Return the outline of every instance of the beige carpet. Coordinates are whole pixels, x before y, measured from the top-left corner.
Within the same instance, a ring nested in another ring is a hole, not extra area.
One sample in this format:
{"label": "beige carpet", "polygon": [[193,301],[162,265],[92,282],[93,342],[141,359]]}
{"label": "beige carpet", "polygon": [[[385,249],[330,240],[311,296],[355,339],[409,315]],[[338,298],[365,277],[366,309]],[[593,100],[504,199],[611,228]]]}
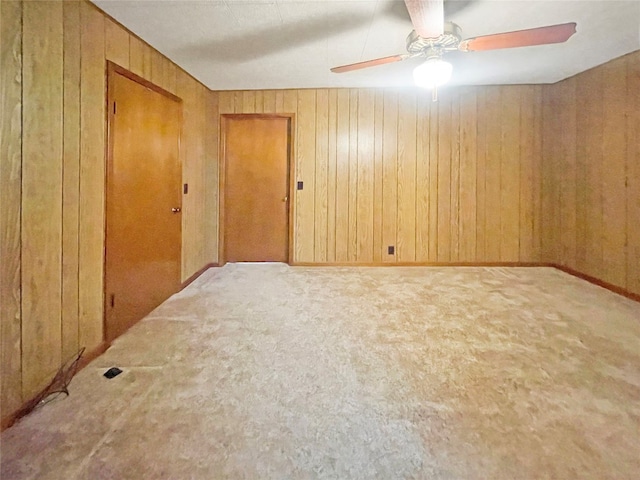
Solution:
{"label": "beige carpet", "polygon": [[[278,264],[232,264],[206,273],[115,342],[107,352],[74,377],[69,398],[46,405],[1,434],[1,479],[202,479],[423,478],[427,479],[636,478],[640,475],[640,304],[549,268],[294,268]],[[111,381],[102,377],[102,372],[116,364],[125,372]]]}

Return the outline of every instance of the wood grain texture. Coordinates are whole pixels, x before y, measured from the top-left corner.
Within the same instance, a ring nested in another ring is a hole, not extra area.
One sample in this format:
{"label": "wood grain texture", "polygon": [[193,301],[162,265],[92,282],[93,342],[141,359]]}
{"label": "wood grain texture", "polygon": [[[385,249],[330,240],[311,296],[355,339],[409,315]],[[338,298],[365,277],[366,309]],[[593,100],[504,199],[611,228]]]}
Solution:
{"label": "wood grain texture", "polygon": [[[61,252],[62,234],[62,157],[63,135],[62,126],[63,104],[63,15],[62,2],[24,2],[23,7],[23,61],[24,70],[23,97],[22,225],[22,280],[22,380],[23,398],[29,398],[45,387],[61,362],[61,294],[62,256]],[[38,41],[41,37],[48,38],[47,42]]]}
{"label": "wood grain texture", "polygon": [[398,192],[397,148],[398,140],[398,95],[396,91],[387,91],[384,96],[383,141],[383,182],[382,191],[383,199],[382,212],[383,216],[382,225],[382,236],[383,262],[395,263],[397,259],[397,252],[389,253],[387,248],[391,247],[395,249],[397,244]]}
{"label": "wood grain texture", "polygon": [[526,101],[532,97],[532,88],[528,86],[520,89],[520,125],[518,139],[520,148],[519,183],[518,187],[519,195],[519,258],[531,258],[533,250],[533,167],[534,162],[533,139],[532,135],[535,121],[534,116],[534,105],[532,100]]}
{"label": "wood grain texture", "polygon": [[416,251],[416,261],[421,262],[426,262],[429,258],[429,229],[430,225],[429,212],[429,205],[430,201],[429,196],[430,189],[429,180],[430,144],[431,140],[430,135],[430,108],[431,99],[426,95],[418,95],[417,102],[416,147],[416,229],[415,233]]}
{"label": "wood grain texture", "polygon": [[537,262],[542,261],[542,225],[545,220],[544,213],[542,210],[542,170],[543,148],[543,86],[538,86],[532,87],[532,97],[534,113],[534,120],[530,130],[532,138],[533,175],[532,190],[533,218],[532,239],[533,247],[532,258]]}
{"label": "wood grain texture", "polygon": [[294,235],[294,260],[314,259],[315,230],[315,185],[316,143],[316,90],[302,90],[298,92],[297,115],[297,140],[296,149],[297,153],[295,163],[296,181],[304,181],[304,189],[295,191],[295,205],[296,217]]}
{"label": "wood grain texture", "polygon": [[521,105],[520,90],[523,88],[518,86],[510,88],[503,88],[501,93],[502,99],[501,117],[511,119],[509,122],[503,122],[500,143],[501,147],[500,180],[500,236],[501,240],[500,251],[500,259],[507,261],[518,261],[520,253],[520,191],[520,109]]}
{"label": "wood grain texture", "polygon": [[[298,129],[296,141],[297,180],[304,182],[304,190],[298,193],[294,232],[297,263],[447,262],[501,261],[501,245],[512,263],[520,261],[520,257],[539,258],[539,194],[541,187],[524,183],[543,181],[538,166],[541,155],[541,90],[527,86],[454,88],[441,93],[439,102],[434,102],[420,90],[372,89],[287,90],[275,92],[275,113],[294,113]],[[238,92],[214,92],[223,104],[232,104],[234,113],[251,113],[271,96],[271,91]],[[389,246],[394,246],[395,252],[388,255]],[[527,131],[522,125],[526,114]]]}
{"label": "wood grain texture", "polygon": [[486,90],[481,90],[477,92],[477,114],[476,137],[476,199],[475,203],[476,209],[476,260],[486,258],[485,251],[486,253],[486,189],[487,151],[487,99]]}
{"label": "wood grain texture", "polygon": [[314,211],[314,261],[321,263],[327,262],[327,254],[328,232],[327,228],[328,220],[328,191],[329,131],[328,133],[329,99],[328,90],[322,89],[317,91],[316,98],[316,133],[315,172],[314,200],[315,204]]}
{"label": "wood grain texture", "polygon": [[360,262],[373,262],[374,224],[373,208],[374,200],[374,114],[375,103],[374,90],[363,90],[358,91],[358,133],[357,156],[358,173],[357,180],[357,237],[356,260]]}
{"label": "wood grain texture", "polygon": [[183,125],[180,148],[180,155],[182,166],[183,183],[188,185],[189,193],[183,196],[182,205],[182,222],[183,240],[182,263],[182,282],[201,267],[197,262],[198,250],[199,227],[197,220],[200,214],[199,190],[200,172],[200,162],[197,144],[198,140],[198,99],[196,86],[186,74],[180,74],[177,81],[177,94],[183,101]]}
{"label": "wood grain texture", "polygon": [[544,87],[544,139],[545,143],[543,180],[550,188],[543,190],[543,212],[553,215],[543,223],[547,232],[544,236],[547,245],[559,244],[560,248],[553,252],[555,262],[581,274],[636,295],[640,292],[640,260],[638,256],[640,241],[638,233],[640,186],[638,180],[638,91],[640,87],[640,53],[635,52],[554,85]]}
{"label": "wood grain texture", "polygon": [[626,57],[627,85],[627,119],[626,123],[627,137],[627,150],[626,154],[627,164],[626,206],[627,213],[626,226],[627,231],[626,280],[626,290],[640,295],[640,59],[637,53]]}
{"label": "wood grain texture", "polygon": [[336,146],[336,159],[337,165],[336,169],[335,204],[336,202],[335,225],[336,230],[335,237],[335,261],[340,262],[348,262],[349,226],[349,115],[350,106],[348,90],[338,90],[337,95],[336,124],[337,135]]}
{"label": "wood grain texture", "polygon": [[439,107],[437,102],[430,101],[429,104],[429,157],[428,174],[429,182],[427,187],[428,193],[429,214],[428,227],[428,261],[433,262],[438,261],[439,242],[438,231],[439,225],[438,190],[439,142],[438,137],[440,128],[439,123]]}
{"label": "wood grain texture", "polygon": [[327,203],[327,258],[328,262],[336,262],[336,236],[337,180],[337,105],[338,97],[336,88],[328,91],[328,136],[327,140],[328,144]]}
{"label": "wood grain texture", "polygon": [[219,147],[219,97],[208,90],[206,93],[205,130],[205,174],[206,178],[205,187],[206,191],[205,198],[204,252],[208,263],[218,263],[218,236],[219,214],[218,210],[219,200],[219,165],[216,160]]}
{"label": "wood grain texture", "polygon": [[131,71],[136,74],[146,79],[151,80],[151,60],[152,50],[148,45],[138,38],[134,36],[130,36],[130,58],[129,62]]}
{"label": "wood grain texture", "polygon": [[357,89],[349,89],[349,114],[348,145],[348,228],[347,259],[352,262],[357,261],[357,211],[358,189],[358,159],[357,155],[358,139],[358,93]]}
{"label": "wood grain texture", "polygon": [[384,91],[381,89],[376,89],[374,93],[374,129],[373,133],[374,139],[374,170],[373,203],[373,230],[374,234],[373,243],[373,258],[374,262],[381,263],[384,255],[384,251],[382,234],[383,202],[383,151]]}
{"label": "wood grain texture", "polygon": [[79,306],[80,324],[79,343],[82,348],[93,349],[103,341],[103,267],[104,223],[105,135],[105,48],[104,25],[105,17],[90,4],[81,3],[81,42],[82,56],[81,67],[80,152],[80,196],[81,200],[79,215]]}
{"label": "wood grain texture", "polygon": [[460,184],[459,193],[460,197],[459,244],[459,261],[474,261],[476,257],[476,218],[477,204],[476,199],[477,191],[476,186],[477,153],[477,116],[476,89],[465,89],[461,91],[460,102]]}
{"label": "wood grain texture", "polygon": [[[103,275],[105,127],[105,69],[107,57],[151,81],[153,56],[158,82],[170,90],[180,69],[164,57],[155,55],[152,48],[106,16],[93,4],[83,1],[2,1],[0,5],[1,58],[0,62],[2,121],[0,125],[1,180],[2,300],[0,375],[2,382],[0,413],[3,419],[15,411],[26,398],[50,378],[60,365],[84,346],[91,348],[103,344]],[[193,272],[183,272],[186,279],[212,261],[207,253],[217,247],[217,217],[207,217],[205,211],[217,210],[216,152],[207,156],[207,149],[216,148],[217,132],[211,142],[204,129],[213,123],[206,119],[208,89],[187,75],[189,83],[196,85],[197,94],[190,101],[195,106],[195,154],[184,159],[189,166],[194,163],[199,183],[191,194],[199,208],[192,210],[197,228],[189,240],[189,254]],[[21,267],[26,271],[22,281],[25,294],[21,299],[20,283]],[[27,14],[26,31],[22,31],[22,8]],[[25,152],[25,176],[22,170],[21,149]],[[24,37],[26,60],[22,69]],[[26,315],[22,322],[21,307]]]}
{"label": "wood grain texture", "polygon": [[0,418],[4,419],[20,407],[23,399],[22,394],[21,315],[21,226],[22,126],[22,4],[18,2],[4,2],[0,3],[0,160],[0,237],[2,257],[0,264]]}
{"label": "wood grain texture", "polygon": [[165,89],[165,81],[166,77],[165,70],[166,64],[162,55],[155,49],[151,49],[150,56],[151,63],[150,67],[151,73],[150,81],[155,84]]}
{"label": "wood grain texture", "polygon": [[451,160],[451,214],[450,218],[451,228],[450,233],[451,237],[450,244],[450,257],[455,260],[459,259],[459,252],[460,248],[459,244],[460,204],[460,108],[459,89],[451,91]]}
{"label": "wood grain texture", "polygon": [[78,315],[79,305],[78,299],[79,289],[78,277],[79,263],[79,246],[78,241],[80,197],[79,193],[80,175],[80,64],[81,59],[80,42],[80,4],[76,2],[64,2],[64,66],[63,93],[64,97],[63,114],[64,118],[63,133],[63,178],[62,247],[62,360],[66,361],[79,351],[79,319]]}
{"label": "wood grain texture", "polygon": [[130,63],[130,44],[129,33],[111,19],[107,18],[105,20],[105,58],[124,68],[129,69]]}
{"label": "wood grain texture", "polygon": [[415,243],[416,233],[416,121],[416,106],[417,100],[415,91],[408,94],[403,94],[399,101],[398,128],[398,150],[397,154],[398,184],[397,188],[398,194],[397,213],[398,217],[397,230],[396,253],[397,260],[401,262],[410,262],[415,261],[416,247]]}
{"label": "wood grain texture", "polygon": [[[486,163],[485,174],[485,226],[486,230],[485,239],[485,253],[487,261],[498,261],[501,257],[501,239],[502,213],[501,208],[503,201],[501,193],[502,183],[501,167],[502,151],[502,128],[507,119],[501,116],[502,112],[502,87],[490,87],[487,92],[487,127],[486,148],[487,154],[485,158]],[[502,122],[491,121],[491,118],[503,118]]]}
{"label": "wood grain texture", "polygon": [[627,152],[626,131],[627,75],[625,58],[602,65],[603,77],[603,127],[602,138],[603,142],[602,171],[602,246],[603,258],[601,279],[608,283],[621,286],[626,284],[626,224],[627,220],[626,199],[622,194],[625,190],[627,181],[626,174]]}

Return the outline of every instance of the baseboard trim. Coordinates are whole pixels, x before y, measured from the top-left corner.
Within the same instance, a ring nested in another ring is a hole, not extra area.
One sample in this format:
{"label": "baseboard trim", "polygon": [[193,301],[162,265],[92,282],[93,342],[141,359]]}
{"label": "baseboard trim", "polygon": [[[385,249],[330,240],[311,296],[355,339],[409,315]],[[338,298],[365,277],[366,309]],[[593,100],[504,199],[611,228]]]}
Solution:
{"label": "baseboard trim", "polygon": [[635,301],[640,302],[640,295],[627,290],[623,288],[609,283],[592,276],[580,272],[569,267],[558,264],[551,264],[554,268],[598,286]]}
{"label": "baseboard trim", "polygon": [[[15,411],[10,414],[3,417],[0,421],[0,433],[11,426],[22,417],[21,413],[26,406],[42,392],[38,392],[37,394],[22,403],[22,405]],[[83,369],[85,367],[93,360],[106,351],[110,344],[105,341],[83,355],[78,364],[78,369],[76,373]]]}
{"label": "baseboard trim", "polygon": [[194,281],[206,271],[210,268],[217,267],[221,266],[220,265],[216,263],[208,263],[203,267],[191,276],[181,284],[181,290],[185,288]]}
{"label": "baseboard trim", "polygon": [[290,262],[289,265],[299,267],[399,267],[491,267],[554,267],[554,265],[543,262],[379,262],[367,262],[363,263],[349,262],[328,262],[324,263],[304,262]]}

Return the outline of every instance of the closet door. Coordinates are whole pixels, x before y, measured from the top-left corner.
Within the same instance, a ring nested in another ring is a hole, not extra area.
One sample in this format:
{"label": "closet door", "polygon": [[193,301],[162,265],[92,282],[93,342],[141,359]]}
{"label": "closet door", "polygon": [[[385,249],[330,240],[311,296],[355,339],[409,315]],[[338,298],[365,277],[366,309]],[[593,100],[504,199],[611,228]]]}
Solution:
{"label": "closet door", "polygon": [[111,341],[174,293],[180,289],[181,262],[181,169],[179,151],[182,109],[181,102],[175,97],[144,85],[112,69],[109,75],[108,105],[109,109],[109,151],[107,167],[105,297],[105,321],[106,339]]}

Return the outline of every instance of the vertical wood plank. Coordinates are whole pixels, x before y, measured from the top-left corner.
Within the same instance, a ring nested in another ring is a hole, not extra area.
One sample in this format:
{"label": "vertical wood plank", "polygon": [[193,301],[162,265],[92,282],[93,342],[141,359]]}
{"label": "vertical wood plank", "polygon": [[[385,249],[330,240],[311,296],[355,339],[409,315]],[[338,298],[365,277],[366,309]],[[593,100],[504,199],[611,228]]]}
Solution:
{"label": "vertical wood plank", "polygon": [[384,92],[383,145],[383,203],[382,207],[383,215],[382,236],[383,234],[382,246],[383,252],[382,261],[391,263],[397,261],[397,254],[388,254],[388,247],[397,248],[397,221],[398,185],[397,153],[398,149],[398,92],[390,89]]}
{"label": "vertical wood plank", "polygon": [[275,94],[275,111],[277,112],[290,113],[295,113],[293,112],[289,112],[285,110],[284,105],[284,91],[282,90],[277,90]]}
{"label": "vertical wood plank", "polygon": [[199,207],[198,203],[199,187],[199,182],[198,135],[198,97],[197,86],[188,75],[182,73],[178,76],[177,87],[178,96],[182,99],[183,127],[180,148],[183,182],[189,184],[189,194],[183,196],[182,201],[182,281],[186,280],[201,267],[196,260],[198,253],[198,223]]}
{"label": "vertical wood plank", "polygon": [[439,123],[439,107],[437,102],[430,101],[429,106],[429,171],[428,176],[429,180],[428,193],[429,212],[428,231],[428,258],[429,262],[437,262],[439,241],[438,232],[439,224],[438,189],[439,181],[438,177],[439,159],[439,132],[440,128]]}
{"label": "vertical wood plank", "polygon": [[541,184],[542,204],[541,208],[544,215],[544,220],[541,225],[542,247],[542,261],[554,263],[558,262],[556,235],[558,229],[557,224],[559,198],[556,187],[555,176],[556,172],[555,167],[557,152],[557,147],[555,139],[555,133],[558,127],[558,120],[556,114],[559,103],[555,91],[548,89],[545,93],[543,116],[543,160],[541,168],[542,180]]}
{"label": "vertical wood plank", "polygon": [[218,163],[219,133],[219,93],[206,90],[205,135],[205,165],[206,173],[205,220],[205,263],[218,263],[218,236],[219,214],[219,167]]}
{"label": "vertical wood plank", "polygon": [[295,262],[313,262],[314,256],[314,245],[315,241],[314,226],[315,213],[314,209],[315,191],[314,193],[315,181],[316,124],[316,90],[300,90],[298,94],[297,119],[298,123],[297,128],[296,180],[305,182],[303,190],[296,190],[296,214],[294,240],[295,238]]}
{"label": "vertical wood plank", "polygon": [[328,185],[327,189],[328,193],[327,237],[327,262],[336,262],[336,214],[337,192],[337,139],[338,93],[336,89],[329,89],[328,123]]}
{"label": "vertical wood plank", "polygon": [[476,88],[466,88],[461,92],[460,102],[460,197],[459,210],[460,214],[459,235],[460,248],[459,253],[459,260],[463,262],[473,262],[476,257],[476,173],[477,115]]}
{"label": "vertical wood plank", "polygon": [[130,69],[130,56],[129,33],[124,29],[109,18],[105,18],[105,53],[106,59],[111,61],[127,69]]}
{"label": "vertical wood plank", "polygon": [[438,166],[437,171],[438,185],[437,189],[438,231],[437,261],[442,262],[449,262],[451,258],[451,170],[452,140],[453,136],[452,129],[451,113],[452,109],[451,98],[448,94],[446,97],[441,97],[438,102]]}
{"label": "vertical wood plank", "polygon": [[259,114],[264,112],[264,94],[262,90],[258,90],[254,92],[255,94],[255,113]]}
{"label": "vertical wood plank", "polygon": [[80,47],[80,2],[64,2],[64,94],[63,116],[64,120],[63,133],[63,177],[62,274],[62,360],[66,361],[79,351],[78,284],[78,254],[79,215],[80,201],[79,195],[80,175],[80,67],[81,54]]}
{"label": "vertical wood plank", "polygon": [[533,162],[532,203],[532,216],[533,246],[532,261],[538,262],[542,261],[542,224],[544,221],[544,215],[542,209],[542,169],[543,147],[543,86],[533,86],[533,118],[534,118],[532,130],[533,139],[532,144]]}
{"label": "vertical wood plank", "polygon": [[104,109],[105,99],[104,16],[88,3],[81,3],[81,101],[80,122],[81,128],[80,167],[79,256],[79,306],[80,316],[79,345],[90,350],[99,345],[103,339],[103,259],[104,237],[104,185],[105,173],[104,160],[105,144],[104,131],[105,113]]}
{"label": "vertical wood plank", "polygon": [[22,137],[22,6],[22,2],[11,2],[1,1],[0,6],[0,184],[0,239],[2,243],[2,260],[0,264],[0,353],[0,418],[4,418],[18,409],[22,403],[21,292],[20,287],[21,223]]}
{"label": "vertical wood plank", "polygon": [[585,103],[586,111],[584,116],[587,134],[589,139],[586,154],[586,216],[585,230],[586,250],[586,273],[597,277],[603,266],[603,248],[602,238],[603,218],[602,214],[603,200],[602,180],[603,176],[603,116],[604,112],[603,91],[603,70],[597,68],[587,72],[584,78],[588,88],[590,101]]}
{"label": "vertical wood plank", "polygon": [[282,101],[284,113],[289,113],[296,114],[298,107],[298,92],[295,90],[285,90],[283,94],[283,101]]}
{"label": "vertical wood plank", "polygon": [[350,89],[349,92],[349,160],[349,179],[348,183],[349,187],[348,194],[348,244],[347,249],[349,262],[355,262],[357,259],[357,207],[358,185],[358,159],[357,155],[358,135],[358,93],[357,89]]}
{"label": "vertical wood plank", "polygon": [[163,55],[155,49],[151,49],[150,55],[151,65],[151,70],[150,81],[156,85],[165,88],[165,68],[166,64]]}
{"label": "vertical wood plank", "polygon": [[527,86],[520,89],[520,132],[519,136],[520,152],[519,199],[519,260],[523,262],[534,262],[533,225],[533,213],[534,151],[533,143],[535,133],[534,100],[533,87]]}
{"label": "vertical wood plank", "polygon": [[327,229],[328,215],[328,171],[329,155],[328,150],[329,146],[328,119],[329,99],[328,90],[319,88],[316,92],[316,122],[315,143],[316,147],[315,158],[315,182],[314,233],[315,237],[314,244],[314,262],[321,263],[327,262],[327,241],[328,233]]}
{"label": "vertical wood plank", "polygon": [[458,90],[450,91],[451,99],[451,199],[450,222],[451,228],[450,233],[451,237],[450,246],[450,259],[454,262],[459,262],[459,254],[460,202],[460,100]]}
{"label": "vertical wood plank", "polygon": [[416,153],[416,262],[427,262],[429,259],[429,195],[430,189],[429,180],[430,142],[430,120],[429,116],[431,100],[427,94],[417,95]]}
{"label": "vertical wood plank", "polygon": [[557,85],[560,97],[559,111],[557,115],[561,122],[561,130],[557,132],[558,151],[561,161],[559,166],[560,198],[560,215],[559,226],[560,230],[558,236],[561,243],[559,256],[563,265],[575,266],[576,238],[575,234],[576,230],[576,117],[575,76]]}
{"label": "vertical wood plank", "polygon": [[234,113],[234,92],[216,92],[218,96],[218,107],[220,115]]}
{"label": "vertical wood plank", "polygon": [[22,312],[23,398],[29,398],[45,387],[61,364],[61,287],[62,198],[63,38],[63,17],[62,2],[25,2],[23,6],[23,59],[24,63],[23,104],[22,229]]}
{"label": "vertical wood plank", "polygon": [[517,86],[501,87],[502,108],[499,120],[502,125],[500,161],[500,235],[501,239],[500,250],[500,261],[513,262],[519,262],[520,218],[519,205],[520,165],[520,92],[523,87]]}
{"label": "vertical wood plank", "polygon": [[249,114],[253,113],[257,113],[256,106],[256,91],[244,91],[242,94],[242,113]]}
{"label": "vertical wood plank", "polygon": [[603,142],[602,151],[601,181],[602,185],[602,240],[603,262],[599,278],[614,285],[626,286],[626,200],[625,190],[627,181],[626,176],[627,139],[625,111],[627,97],[625,59],[616,59],[600,67],[603,77],[603,105],[602,138]]}
{"label": "vertical wood plank", "polygon": [[140,39],[131,35],[130,38],[130,50],[129,65],[132,72],[146,79],[151,81],[151,63],[152,49]]}
{"label": "vertical wood plank", "polygon": [[374,178],[374,105],[375,98],[372,89],[359,89],[358,98],[357,126],[358,130],[357,157],[358,172],[357,181],[357,237],[356,258],[357,262],[373,263],[373,246],[374,224],[373,212]]}
{"label": "vertical wood plank", "polygon": [[398,122],[398,181],[397,244],[397,259],[401,262],[415,262],[416,250],[415,246],[416,232],[416,201],[415,197],[416,191],[416,105],[417,101],[415,91],[405,91],[400,95]]}
{"label": "vertical wood plank", "polygon": [[383,252],[382,223],[383,225],[383,147],[384,95],[383,89],[376,89],[374,93],[374,176],[373,198],[374,196],[373,215],[373,262],[380,263],[386,252]]}
{"label": "vertical wood plank", "polygon": [[627,173],[626,200],[627,218],[626,222],[627,236],[627,277],[626,288],[636,294],[640,294],[640,54],[636,53],[626,57],[627,95],[627,117],[626,122],[627,140],[626,165]]}
{"label": "vertical wood plank", "polygon": [[263,97],[263,109],[264,113],[276,113],[276,94],[275,90],[269,90],[264,92]]}
{"label": "vertical wood plank", "polygon": [[487,121],[486,140],[485,175],[485,261],[494,262],[501,260],[501,240],[500,236],[501,228],[501,141],[502,130],[500,119],[502,107],[501,102],[501,87],[489,87],[486,92],[486,115],[485,120]]}
{"label": "vertical wood plank", "polygon": [[350,100],[349,91],[345,89],[341,89],[337,91],[337,113],[336,126],[337,130],[336,147],[336,160],[337,164],[336,171],[336,210],[335,219],[336,229],[335,238],[336,262],[348,262],[349,226],[349,146],[350,140],[348,134],[349,130]]}
{"label": "vertical wood plank", "polygon": [[178,67],[171,61],[167,60],[167,65],[165,71],[166,76],[165,81],[165,89],[171,93],[176,94],[177,90],[177,85]]}
{"label": "vertical wood plank", "polygon": [[486,247],[486,211],[485,207],[486,197],[486,190],[487,140],[487,100],[486,89],[478,89],[476,94],[477,108],[477,127],[476,138],[477,140],[476,151],[476,255],[475,260],[479,262],[487,262]]}

